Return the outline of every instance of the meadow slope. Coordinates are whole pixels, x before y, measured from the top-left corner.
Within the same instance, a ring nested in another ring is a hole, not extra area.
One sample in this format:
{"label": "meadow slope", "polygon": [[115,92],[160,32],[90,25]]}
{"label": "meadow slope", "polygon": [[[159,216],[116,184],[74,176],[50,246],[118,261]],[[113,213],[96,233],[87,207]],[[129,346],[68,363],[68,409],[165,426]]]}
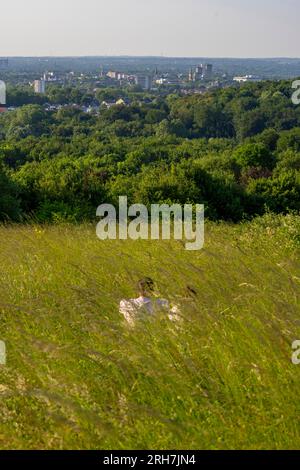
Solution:
{"label": "meadow slope", "polygon": [[[90,225],[26,226],[1,226],[0,231],[0,337],[7,345],[7,366],[0,366],[0,449],[236,449],[255,448],[259,449],[300,448],[299,401],[300,366],[291,364],[292,342],[300,337],[300,309],[299,216],[269,216],[241,225],[207,224],[205,248],[198,252],[186,252],[181,242],[113,241],[101,242],[96,238],[95,227]],[[155,321],[143,320],[131,331],[123,322],[118,312],[119,299],[135,296],[135,283],[141,276],[151,276],[156,280],[162,296],[181,306],[183,321],[177,326],[160,316]],[[187,284],[197,290],[197,299],[185,298]]]}

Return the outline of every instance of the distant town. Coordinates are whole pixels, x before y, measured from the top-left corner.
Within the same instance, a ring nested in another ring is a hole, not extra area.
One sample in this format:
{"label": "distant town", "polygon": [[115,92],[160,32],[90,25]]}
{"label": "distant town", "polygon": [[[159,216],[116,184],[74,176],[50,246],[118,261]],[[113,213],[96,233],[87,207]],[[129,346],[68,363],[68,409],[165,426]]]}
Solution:
{"label": "distant town", "polygon": [[[118,105],[126,106],[131,104],[129,98],[117,90],[127,90],[131,92],[165,96],[174,93],[181,95],[203,94],[211,90],[233,86],[240,86],[269,79],[279,79],[300,76],[300,60],[258,60],[251,59],[247,60],[219,59],[212,61],[202,61],[195,59],[139,58],[124,58],[0,58],[0,79],[5,80],[8,86],[31,90],[36,95],[41,96],[41,103],[48,110],[55,110],[63,107],[65,103],[49,103],[42,98],[47,96],[53,87],[82,89],[93,97],[89,103],[79,103],[75,100],[71,105],[79,107],[85,112],[92,113],[99,113],[102,108],[108,108]],[[115,89],[114,97],[100,100],[96,98],[98,89]],[[1,111],[12,110],[17,106],[8,99],[7,105]]]}
{"label": "distant town", "polygon": [[45,94],[47,84],[54,84],[79,83],[83,84],[86,81],[94,80],[96,85],[107,87],[118,87],[135,86],[145,91],[158,91],[160,87],[171,87],[174,89],[178,88],[184,93],[188,94],[205,92],[207,89],[220,87],[228,85],[234,82],[242,83],[261,80],[261,78],[253,75],[237,76],[230,80],[225,73],[221,78],[214,75],[213,64],[204,63],[196,66],[190,69],[188,75],[177,73],[173,71],[161,73],[157,68],[151,73],[144,73],[132,74],[115,70],[110,70],[106,72],[101,68],[98,76],[89,77],[91,76],[83,73],[76,75],[73,71],[66,74],[58,74],[54,72],[45,72],[41,78],[33,81],[32,85],[34,89],[35,93]]}

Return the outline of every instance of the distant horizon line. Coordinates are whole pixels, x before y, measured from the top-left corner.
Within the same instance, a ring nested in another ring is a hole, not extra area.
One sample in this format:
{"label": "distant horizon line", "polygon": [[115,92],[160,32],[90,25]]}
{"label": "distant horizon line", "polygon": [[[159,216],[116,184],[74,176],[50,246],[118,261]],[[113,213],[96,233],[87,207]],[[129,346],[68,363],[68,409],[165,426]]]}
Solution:
{"label": "distant horizon line", "polygon": [[234,56],[183,56],[161,55],[116,55],[112,54],[110,55],[107,54],[103,55],[8,55],[0,56],[0,59],[48,59],[57,58],[61,59],[94,58],[141,58],[166,59],[196,59],[227,60],[300,60],[300,57],[278,56],[268,56],[264,57],[250,56],[246,57]]}

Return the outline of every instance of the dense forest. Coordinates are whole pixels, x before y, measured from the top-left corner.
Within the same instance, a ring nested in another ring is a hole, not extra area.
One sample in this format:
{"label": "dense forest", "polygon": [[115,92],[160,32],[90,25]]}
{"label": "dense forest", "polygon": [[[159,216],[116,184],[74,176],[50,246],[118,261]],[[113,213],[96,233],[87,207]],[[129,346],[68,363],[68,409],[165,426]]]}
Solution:
{"label": "dense forest", "polygon": [[[9,88],[9,104],[17,108],[0,116],[0,219],[6,220],[71,221],[91,220],[95,215],[97,206],[104,202],[116,204],[120,195],[127,195],[130,203],[143,203],[148,206],[153,203],[205,203],[206,216],[215,220],[229,220],[234,222],[270,211],[277,213],[297,212],[300,207],[300,106],[293,105],[291,97],[293,91],[290,81],[272,81],[215,90],[202,95],[182,96],[178,94],[147,94],[137,90],[100,89],[93,94],[86,90],[52,87],[47,96],[41,97],[24,88]],[[124,103],[107,108],[100,106],[100,112],[85,112],[81,106],[123,97]]]}

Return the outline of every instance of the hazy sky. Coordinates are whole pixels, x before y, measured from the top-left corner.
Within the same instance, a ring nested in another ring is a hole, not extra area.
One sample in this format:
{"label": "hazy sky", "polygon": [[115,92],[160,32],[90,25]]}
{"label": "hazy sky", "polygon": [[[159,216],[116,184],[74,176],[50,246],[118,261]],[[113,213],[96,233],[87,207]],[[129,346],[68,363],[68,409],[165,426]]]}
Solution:
{"label": "hazy sky", "polygon": [[225,57],[270,57],[279,56],[300,57],[300,0],[47,0],[8,0],[1,2],[0,56],[51,55],[147,55]]}

